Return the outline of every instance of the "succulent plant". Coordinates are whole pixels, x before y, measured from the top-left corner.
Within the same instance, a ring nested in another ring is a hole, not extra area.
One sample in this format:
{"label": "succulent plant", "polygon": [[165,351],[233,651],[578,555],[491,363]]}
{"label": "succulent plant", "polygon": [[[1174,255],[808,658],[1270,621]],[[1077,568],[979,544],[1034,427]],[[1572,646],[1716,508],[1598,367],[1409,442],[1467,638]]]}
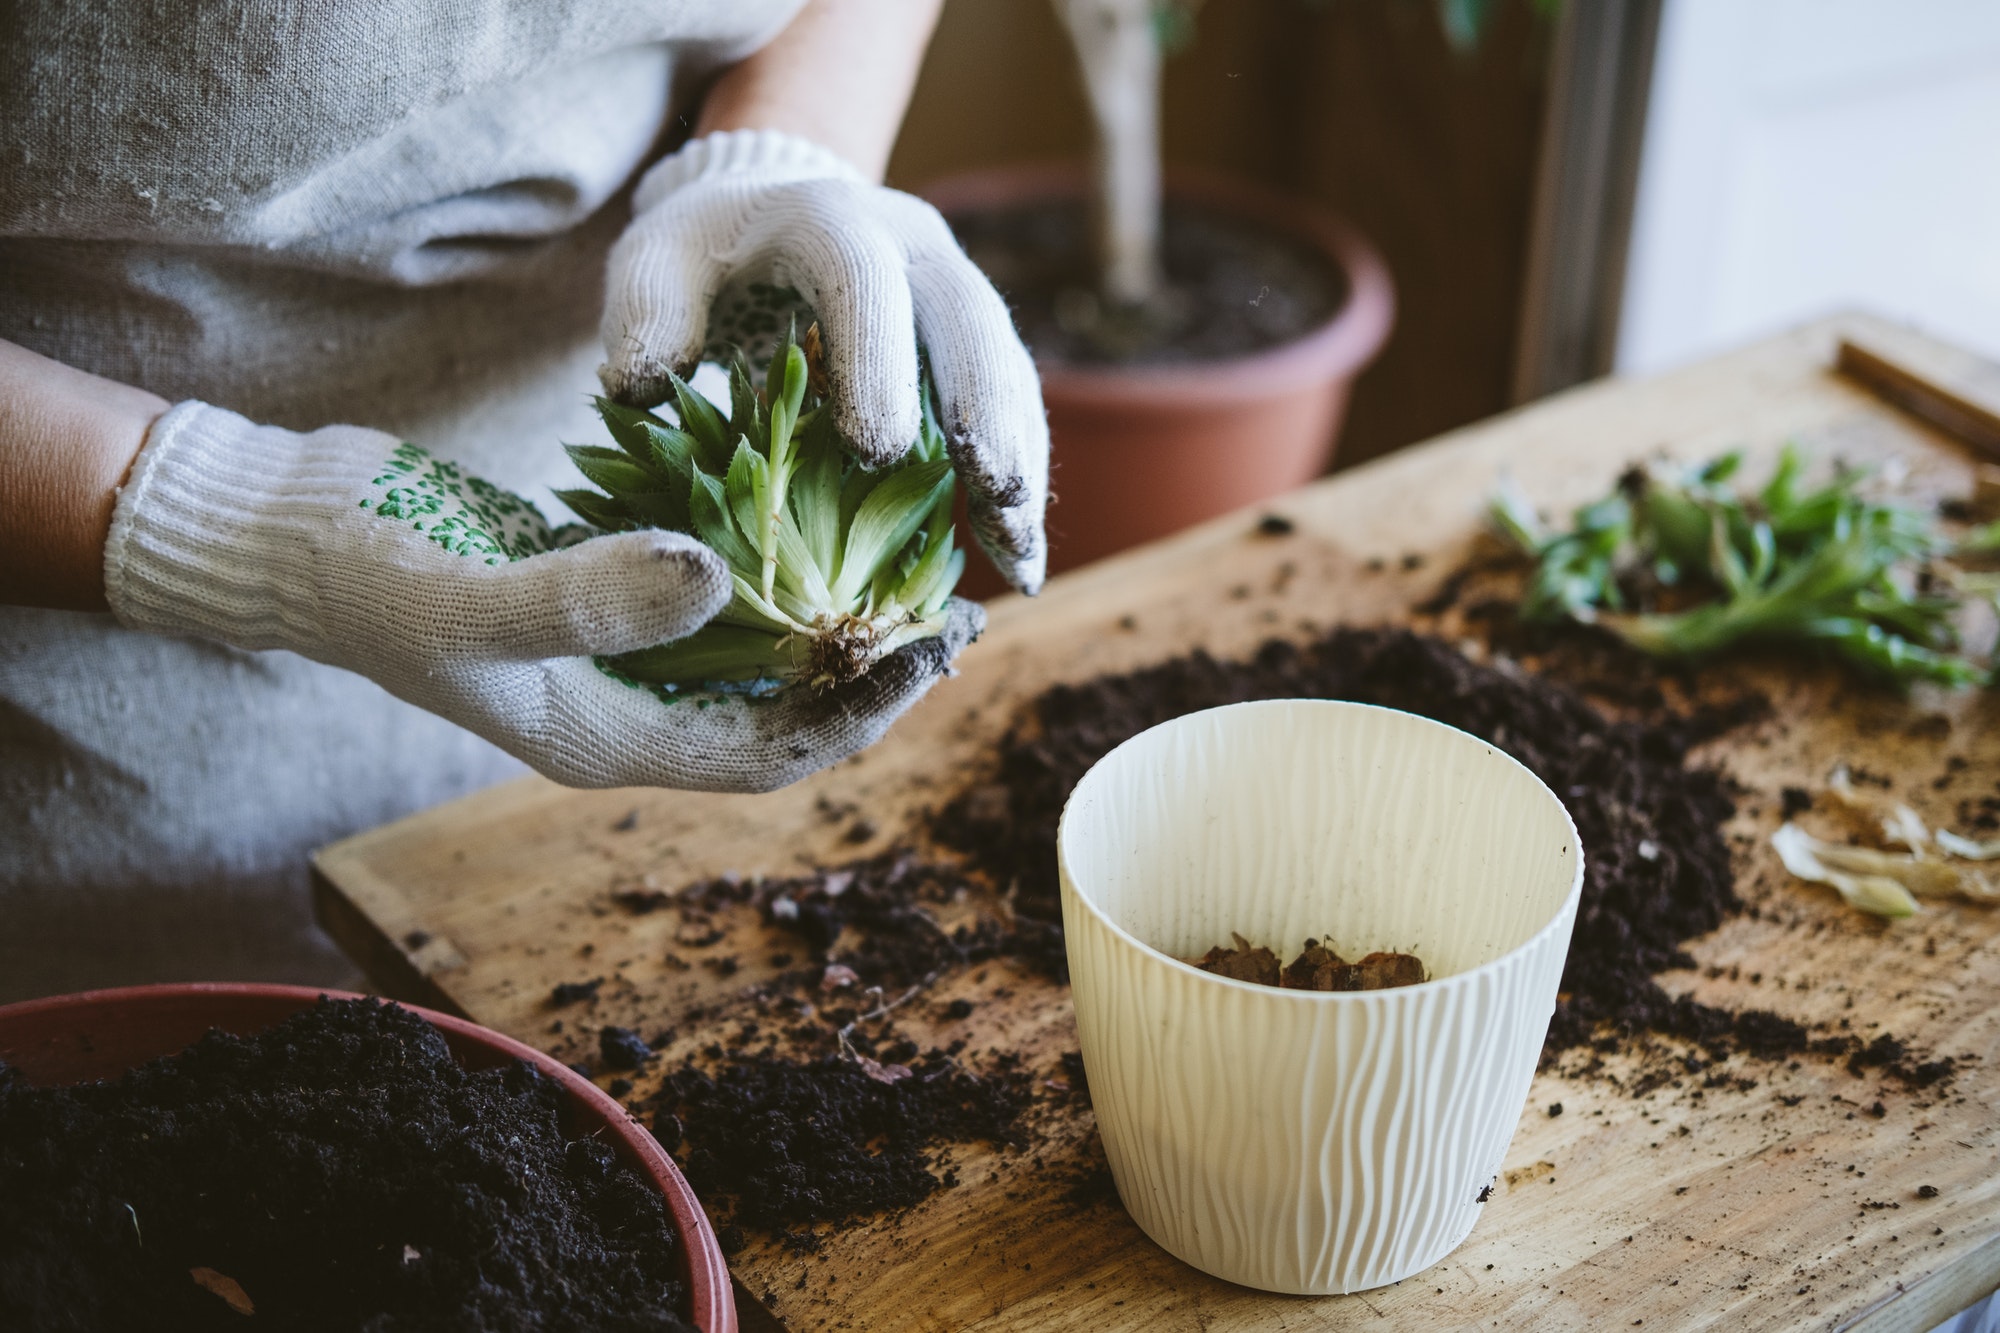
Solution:
{"label": "succulent plant", "polygon": [[1570,530],[1549,530],[1511,483],[1503,486],[1490,505],[1493,524],[1536,562],[1520,610],[1528,621],[1567,617],[1604,626],[1651,655],[1701,657],[1745,641],[1821,643],[1862,672],[1906,685],[1922,680],[1953,687],[1994,682],[1993,666],[1962,650],[1956,617],[1968,594],[1989,591],[1991,585],[1953,563],[1982,556],[2000,544],[2000,533],[1984,529],[1954,543],[1925,512],[1864,494],[1869,471],[1845,468],[1819,488],[1801,488],[1804,458],[1787,445],[1771,478],[1755,491],[1731,485],[1743,456],[1733,452],[1694,467],[1660,461],[1629,471],[1612,493],[1575,511]]}
{"label": "succulent plant", "polygon": [[671,692],[712,689],[761,695],[796,686],[825,690],[855,680],[884,655],[943,630],[947,602],[964,566],[952,523],[953,474],[936,419],[928,375],[920,386],[923,414],[919,434],[901,460],[879,469],[865,469],[846,451],[827,408],[818,327],[797,338],[789,331],[779,343],[761,389],[740,350],[729,358],[730,404],[726,413],[677,376],[673,380],[676,421],[599,398],[596,406],[617,447],[570,446],[568,452],[588,480],[601,489],[557,492],[586,523],[608,531],[660,528],[692,534],[724,559],[732,573],[736,595],[712,622],[687,638],[607,659],[602,664],[632,680]]}

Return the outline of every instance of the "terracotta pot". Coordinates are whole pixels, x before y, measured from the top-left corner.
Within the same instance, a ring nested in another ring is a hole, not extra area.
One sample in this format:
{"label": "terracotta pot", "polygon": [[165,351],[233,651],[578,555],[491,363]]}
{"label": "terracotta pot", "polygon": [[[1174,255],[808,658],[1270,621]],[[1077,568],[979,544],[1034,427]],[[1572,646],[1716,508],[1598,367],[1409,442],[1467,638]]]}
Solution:
{"label": "terracotta pot", "polygon": [[[1323,474],[1331,460],[1352,382],[1378,352],[1393,324],[1394,296],[1388,269],[1375,249],[1353,229],[1318,207],[1237,179],[1177,170],[1168,174],[1167,193],[1305,240],[1345,271],[1348,298],[1327,322],[1294,342],[1228,360],[1140,368],[1041,365],[1042,387],[1052,435],[1051,573],[1073,567],[1287,491]],[[1036,200],[1081,196],[1087,184],[1084,171],[1073,164],[1035,164],[976,171],[947,178],[921,191],[946,216],[1013,207]],[[983,597],[1002,589],[997,577],[983,561],[975,561],[960,591]]]}
{"label": "terracotta pot", "polygon": [[[65,1083],[114,1078],[138,1064],[185,1049],[212,1027],[243,1035],[259,1032],[312,1005],[321,995],[358,999],[348,993],[282,985],[196,983],[142,986],[77,993],[0,1007],[0,1060],[17,1067],[36,1083]],[[415,1006],[405,1007],[438,1027],[454,1056],[468,1069],[479,1070],[523,1059],[570,1092],[562,1131],[573,1138],[600,1133],[615,1149],[622,1163],[652,1181],[661,1190],[680,1236],[695,1324],[706,1333],[735,1333],[737,1326],[729,1274],[713,1232],[690,1187],[650,1133],[595,1084],[544,1054],[506,1036],[458,1018]]]}

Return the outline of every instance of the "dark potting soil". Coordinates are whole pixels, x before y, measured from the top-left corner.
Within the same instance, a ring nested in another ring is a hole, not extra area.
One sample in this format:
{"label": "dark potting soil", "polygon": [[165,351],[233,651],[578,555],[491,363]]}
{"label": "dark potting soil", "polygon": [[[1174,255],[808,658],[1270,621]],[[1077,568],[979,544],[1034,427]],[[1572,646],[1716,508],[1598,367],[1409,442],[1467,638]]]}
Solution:
{"label": "dark potting soil", "polygon": [[[1854,1037],[1818,1037],[1799,1023],[1769,1011],[1723,1009],[1668,995],[1654,974],[1694,964],[1681,945],[1717,926],[1740,907],[1722,826],[1735,807],[1722,774],[1686,763],[1690,747],[1740,722],[1753,707],[1683,715],[1656,708],[1643,721],[1611,720],[1574,689],[1515,667],[1476,664],[1440,640],[1403,630],[1343,629],[1307,646],[1271,641],[1246,662],[1224,662],[1200,652],[1143,670],[1053,689],[1036,700],[1026,721],[1001,743],[992,779],[949,803],[932,821],[939,841],[966,854],[971,868],[1011,895],[1016,916],[1061,929],[1054,840],[1063,802],[1085,772],[1116,745],[1154,725],[1193,711],[1242,701],[1288,697],[1350,700],[1398,708],[1445,722],[1491,742],[1528,766],[1565,802],[1584,840],[1586,879],[1545,1055],[1648,1033],[1683,1039],[1719,1058],[1734,1050],[1771,1060],[1805,1054],[1852,1059],[1864,1049]],[[1945,1062],[1918,1063],[1906,1056],[1879,1066],[1911,1083],[1932,1082],[1950,1070]]]}
{"label": "dark potting soil", "polygon": [[[799,1020],[782,1035],[772,1023],[738,1036],[765,1042],[762,1050],[714,1045],[667,1076],[647,1102],[656,1138],[676,1156],[697,1192],[727,1219],[717,1234],[727,1251],[741,1244],[743,1227],[779,1234],[793,1249],[812,1250],[818,1224],[838,1228],[881,1211],[906,1209],[957,1180],[936,1156],[942,1145],[980,1140],[1008,1146],[1022,1142],[1021,1118],[1033,1099],[1033,1079],[1005,1054],[976,1071],[957,1062],[961,1044],[926,1052],[877,1021],[947,972],[1006,954],[1025,956],[1045,970],[1062,949],[1059,928],[1037,921],[1009,929],[988,917],[948,930],[936,916],[969,887],[963,874],[900,848],[847,865],[784,879],[747,881],[733,875],[691,885],[674,899],[698,919],[728,903],[753,903],[769,925],[794,933],[808,952],[806,962],[766,984],[765,997],[791,1009]],[[972,1005],[960,1000],[943,1011],[956,1021],[971,1015]]]}
{"label": "dark potting soil", "polygon": [[969,888],[962,869],[922,858],[915,850],[899,846],[870,857],[792,877],[751,881],[730,877],[693,884],[676,896],[697,913],[730,902],[754,902],[767,924],[795,935],[809,951],[809,965],[789,975],[789,982],[813,986],[830,964],[852,970],[858,987],[878,986],[891,990],[919,985],[956,966],[1005,956],[1022,958],[1038,971],[1053,974],[1061,969],[1065,949],[1058,923],[1030,918],[1006,924],[985,917],[946,929],[937,915]]}
{"label": "dark potting soil", "polygon": [[41,1088],[0,1064],[0,1328],[28,1330],[197,1330],[259,1327],[369,1333],[581,1329],[661,1333],[688,1328],[677,1238],[660,1194],[596,1139],[564,1140],[557,1123],[566,1092],[525,1063],[475,1073],[461,1069],[432,1025],[399,1007],[370,1000],[328,1000],[250,1038],[212,1032],[186,1050],[106,1083]]}
{"label": "dark potting soil", "polygon": [[[946,932],[927,908],[941,907],[963,889],[965,876],[954,868],[926,863],[909,849],[896,849],[828,874],[780,882],[765,909],[775,924],[790,925],[824,957],[853,968],[866,983],[895,987],[916,984],[953,966],[1003,956],[1021,957],[1044,970],[1064,952],[1058,923],[1030,919],[1003,926],[987,918]],[[796,906],[796,918],[785,922],[782,906],[787,900]]]}
{"label": "dark potting soil", "polygon": [[1043,363],[1166,365],[1239,357],[1300,338],[1333,317],[1347,296],[1342,270],[1311,246],[1262,224],[1171,198],[1164,207],[1161,244],[1164,281],[1160,299],[1139,313],[1107,310],[1097,298],[1088,218],[1082,201],[1045,201],[1012,208],[960,213],[949,218],[959,241],[1010,303],[1024,341]]}
{"label": "dark potting soil", "polygon": [[779,1231],[912,1206],[938,1189],[958,1183],[953,1172],[933,1173],[935,1145],[980,1140],[1006,1145],[1020,1143],[1018,1119],[1031,1100],[1029,1077],[1004,1059],[994,1071],[974,1075],[944,1052],[932,1051],[904,1065],[833,1053],[814,1061],[789,1060],[766,1054],[742,1055],[712,1073],[688,1066],[668,1077],[655,1102],[655,1135],[680,1154],[689,1181],[706,1202],[731,1201],[733,1223]]}
{"label": "dark potting soil", "polygon": [[[1072,786],[1097,759],[1138,731],[1192,710],[1277,696],[1340,698],[1404,708],[1474,732],[1520,758],[1565,800],[1586,842],[1587,883],[1545,1056],[1585,1047],[1623,1048],[1649,1033],[1680,1039],[1717,1058],[1735,1051],[1770,1060],[1808,1055],[1926,1085],[1950,1074],[1949,1061],[1925,1061],[1893,1039],[1818,1034],[1773,1012],[1712,1007],[1669,997],[1654,974],[1692,964],[1681,943],[1714,928],[1739,907],[1721,828],[1734,806],[1723,776],[1686,763],[1691,746],[1757,714],[1760,701],[1688,715],[1669,710],[1658,678],[1597,639],[1545,645],[1548,657],[1641,721],[1608,718],[1577,689],[1511,665],[1478,665],[1440,640],[1403,631],[1341,630],[1312,645],[1268,644],[1247,662],[1223,662],[1203,654],[1044,693],[998,749],[990,776],[933,815],[932,835],[964,858],[955,863],[902,849],[780,880],[721,877],[672,896],[695,917],[728,903],[751,904],[805,947],[806,963],[768,984],[764,996],[801,1016],[782,1055],[769,1031],[762,1052],[716,1047],[670,1076],[653,1102],[655,1131],[707,1199],[727,1202],[732,1223],[778,1233],[800,1249],[817,1244],[810,1229],[911,1206],[954,1179],[933,1156],[943,1143],[1018,1140],[1035,1081],[1002,1055],[991,1072],[968,1070],[893,1033],[893,1011],[945,976],[1005,956],[1059,980],[1067,977],[1053,856],[1057,818]],[[1084,1096],[1081,1058],[1068,1052],[1047,1088],[1065,1099]],[[1065,1195],[1079,1206],[1111,1197],[1102,1167],[1086,1171]],[[1002,910],[966,911],[980,882],[1001,894]],[[1676,1072],[1707,1067],[1690,1055],[1673,1057]],[[954,1021],[970,1016],[968,1001],[941,1010]],[[1739,1081],[1713,1072],[1704,1087]]]}
{"label": "dark potting soil", "polygon": [[1183,959],[1192,966],[1217,975],[1274,988],[1334,992],[1354,992],[1416,985],[1427,979],[1427,971],[1419,958],[1411,954],[1389,951],[1374,951],[1351,963],[1314,938],[1307,938],[1299,955],[1290,963],[1281,966],[1277,955],[1267,947],[1251,945],[1240,933],[1233,933],[1234,947],[1214,946],[1199,958]]}

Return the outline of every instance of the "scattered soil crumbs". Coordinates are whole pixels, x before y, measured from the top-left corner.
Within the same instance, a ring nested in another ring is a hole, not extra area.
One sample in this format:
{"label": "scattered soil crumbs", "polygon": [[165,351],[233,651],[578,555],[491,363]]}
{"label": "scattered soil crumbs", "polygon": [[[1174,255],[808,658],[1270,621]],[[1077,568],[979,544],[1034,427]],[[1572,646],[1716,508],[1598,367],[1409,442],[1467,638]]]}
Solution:
{"label": "scattered soil crumbs", "polygon": [[[786,879],[717,878],[667,896],[689,929],[705,929],[725,907],[753,906],[765,923],[799,939],[803,963],[756,988],[763,1024],[746,1024],[731,1045],[713,1042],[668,1074],[643,1107],[703,1198],[722,1207],[725,1249],[754,1227],[803,1252],[818,1245],[817,1229],[859,1225],[870,1214],[907,1208],[954,1181],[944,1146],[981,1140],[1009,1147],[1031,1141],[1039,1119],[1088,1096],[1075,1052],[1039,1076],[1003,1050],[961,1065],[962,1042],[924,1053],[896,1025],[938,980],[1005,958],[1057,980],[1067,980],[1054,852],[1059,811],[1076,781],[1106,752],[1146,728],[1191,711],[1246,700],[1289,697],[1347,699],[1405,709],[1475,733],[1519,758],[1564,799],[1585,841],[1587,881],[1544,1058],[1638,1049],[1647,1035],[1679,1040],[1667,1063],[1690,1074],[1734,1052],[1769,1060],[1811,1056],[1925,1085],[1950,1075],[1949,1061],[1924,1062],[1894,1039],[1814,1031],[1770,1011],[1723,1009],[1669,996],[1654,974],[1693,966],[1681,943],[1713,929],[1739,908],[1723,826],[1735,807],[1723,775],[1687,765],[1689,748],[1763,712],[1762,700],[1685,713],[1669,707],[1660,676],[1619,646],[1576,634],[1537,647],[1536,657],[1563,680],[1534,675],[1507,661],[1478,665],[1440,640],[1403,631],[1344,629],[1308,646],[1272,642],[1246,662],[1223,662],[1203,654],[1044,693],[998,748],[990,775],[930,818],[932,838],[957,859],[902,848]],[[1313,942],[1287,970],[1269,950],[1258,950],[1270,983],[1303,982],[1342,962]],[[1113,1198],[1098,1149],[1086,1148],[1081,1173],[1060,1191],[1076,1207]],[[931,1014],[958,1022],[973,1012],[962,998]]]}
{"label": "scattered soil crumbs", "polygon": [[[939,841],[966,854],[970,868],[1010,893],[1018,918],[1060,923],[1054,838],[1063,803],[1083,773],[1112,748],[1151,726],[1193,711],[1243,701],[1289,697],[1351,700],[1401,709],[1447,723],[1487,740],[1527,765],[1564,800],[1582,836],[1587,877],[1544,1058],[1590,1043],[1618,1049],[1621,1038],[1651,1032],[1696,1044],[1718,1059],[1735,1050],[1770,1060],[1808,1054],[1852,1059],[1865,1048],[1852,1036],[1819,1037],[1793,1020],[1765,1010],[1730,1010],[1669,996],[1654,974],[1694,965],[1681,943],[1710,931],[1740,907],[1722,827],[1735,808],[1723,775],[1685,764],[1690,747],[1756,715],[1758,702],[1686,715],[1651,706],[1642,720],[1612,720],[1566,685],[1511,666],[1476,664],[1440,640],[1402,630],[1342,629],[1310,645],[1271,641],[1247,662],[1223,662],[1201,652],[1130,674],[1054,688],[1036,700],[1026,721],[1001,743],[993,779],[949,804],[932,822]],[[1880,1067],[1910,1083],[1934,1082],[1950,1070],[1948,1062],[1912,1063],[1907,1057]],[[1659,690],[1651,685],[1625,692],[1635,706],[1659,703]]]}
{"label": "scattered soil crumbs", "polygon": [[912,850],[903,847],[826,873],[764,884],[759,900],[768,922],[796,934],[825,961],[846,966],[871,985],[906,987],[930,979],[951,967],[1005,955],[1022,956],[1044,967],[1064,950],[1059,925],[1031,920],[1008,926],[987,917],[946,930],[934,914],[963,897],[967,888],[962,872],[922,861]]}
{"label": "scattered soil crumbs", "polygon": [[[736,1223],[779,1232],[914,1205],[941,1187],[957,1185],[955,1173],[932,1174],[934,1145],[979,1140],[1018,1146],[1018,1120],[1030,1101],[1029,1077],[1007,1063],[986,1076],[969,1073],[943,1052],[933,1051],[905,1066],[834,1054],[806,1063],[757,1054],[736,1059],[712,1075],[689,1066],[669,1076],[654,1104],[654,1133],[668,1148],[679,1148],[689,1182],[710,1207],[727,1198]],[[791,1238],[809,1249],[811,1236],[794,1231]]]}
{"label": "scattered soil crumbs", "polygon": [[0,1327],[11,1329],[237,1329],[434,1331],[566,1328],[664,1333],[687,1328],[677,1240],[660,1194],[595,1139],[565,1141],[556,1118],[566,1093],[525,1064],[474,1073],[460,1069],[431,1025],[393,1004],[326,1000],[275,1028],[247,1039],[213,1031],[187,1050],[107,1083],[41,1088],[0,1064]]}
{"label": "scattered soil crumbs", "polygon": [[1351,992],[1417,985],[1426,979],[1426,969],[1415,955],[1393,952],[1373,952],[1351,964],[1315,939],[1308,938],[1298,958],[1281,968],[1277,956],[1267,947],[1251,945],[1241,934],[1234,934],[1235,948],[1215,946],[1200,958],[1185,960],[1188,964],[1217,975],[1274,988],[1330,992]]}
{"label": "scattered soil crumbs", "polygon": [[[961,869],[922,858],[909,847],[896,847],[872,857],[794,877],[747,880],[731,875],[691,885],[676,896],[685,917],[701,921],[726,904],[753,904],[768,925],[796,936],[809,951],[811,965],[780,978],[780,984],[832,991],[852,985],[855,989],[919,987],[958,965],[1017,956],[1046,974],[1062,967],[1064,947],[1059,923],[1035,919],[1006,921],[992,916],[953,911],[974,889]],[[948,927],[939,918],[951,916],[964,918]]]}
{"label": "scattered soil crumbs", "polygon": [[[1010,1148],[1026,1140],[1021,1117],[1034,1101],[1033,1078],[1010,1053],[986,1057],[975,1070],[960,1061],[963,1041],[929,1052],[897,1034],[892,1013],[949,971],[1012,954],[1043,968],[1063,951],[1059,928],[1044,922],[1010,923],[961,907],[974,890],[963,874],[899,848],[844,866],[791,878],[749,880],[731,875],[697,883],[668,897],[687,928],[709,930],[724,908],[752,905],[767,924],[797,936],[806,959],[758,987],[760,1010],[771,1019],[742,1025],[729,1045],[714,1041],[680,1063],[642,1103],[655,1133],[715,1215],[725,1251],[740,1247],[744,1226],[777,1234],[796,1251],[817,1248],[816,1225],[842,1227],[874,1213],[907,1208],[957,1181],[939,1148],[978,1140]],[[610,1026],[601,1031],[598,1056],[605,1069],[639,1069],[653,1054],[636,1032]],[[941,1008],[949,1019],[970,1017],[970,1001]]]}

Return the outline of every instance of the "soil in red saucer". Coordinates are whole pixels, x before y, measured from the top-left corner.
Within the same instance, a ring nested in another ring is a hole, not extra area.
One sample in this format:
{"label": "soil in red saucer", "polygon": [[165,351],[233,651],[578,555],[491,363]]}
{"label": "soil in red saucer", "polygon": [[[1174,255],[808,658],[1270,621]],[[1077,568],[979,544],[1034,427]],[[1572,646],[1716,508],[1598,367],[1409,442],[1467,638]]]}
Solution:
{"label": "soil in red saucer", "polygon": [[689,1316],[678,1239],[660,1193],[597,1139],[565,1140],[557,1119],[567,1092],[526,1063],[472,1073],[459,1066],[432,1025],[391,1003],[326,999],[278,1026],[248,1038],[213,1031],[188,1049],[108,1082],[41,1088],[0,1064],[0,1328],[30,1330],[249,1330],[475,1333],[563,1328],[620,1333],[681,1333]]}

